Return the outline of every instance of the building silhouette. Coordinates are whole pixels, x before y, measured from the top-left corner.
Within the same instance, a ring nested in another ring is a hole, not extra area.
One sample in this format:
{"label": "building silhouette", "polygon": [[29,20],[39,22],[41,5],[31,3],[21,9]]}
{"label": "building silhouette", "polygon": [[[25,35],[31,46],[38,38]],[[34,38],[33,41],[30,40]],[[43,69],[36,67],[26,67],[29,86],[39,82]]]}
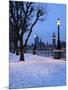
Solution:
{"label": "building silhouette", "polygon": [[53,49],[54,48],[56,48],[56,37],[55,33],[53,33],[52,40]]}

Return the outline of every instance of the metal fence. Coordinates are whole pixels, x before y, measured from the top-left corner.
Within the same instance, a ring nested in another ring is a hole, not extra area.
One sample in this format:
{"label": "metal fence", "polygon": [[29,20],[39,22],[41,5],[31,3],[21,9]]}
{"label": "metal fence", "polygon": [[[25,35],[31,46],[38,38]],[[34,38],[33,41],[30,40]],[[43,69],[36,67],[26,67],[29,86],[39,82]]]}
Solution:
{"label": "metal fence", "polygon": [[[36,51],[36,55],[38,55],[48,57],[53,57],[53,50],[36,50],[35,53]],[[64,58],[66,58],[66,51],[65,51],[61,53],[61,57]],[[33,50],[26,50],[26,53],[32,53],[33,55]]]}

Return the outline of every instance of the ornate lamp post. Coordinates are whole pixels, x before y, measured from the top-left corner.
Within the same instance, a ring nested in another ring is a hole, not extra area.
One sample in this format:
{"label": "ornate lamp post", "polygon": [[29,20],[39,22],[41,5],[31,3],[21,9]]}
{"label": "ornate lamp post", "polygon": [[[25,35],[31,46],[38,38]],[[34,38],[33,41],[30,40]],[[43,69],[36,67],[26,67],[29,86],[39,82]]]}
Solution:
{"label": "ornate lamp post", "polygon": [[57,46],[57,50],[54,50],[54,58],[56,59],[60,59],[61,57],[62,50],[61,50],[60,37],[59,29],[60,27],[60,19],[58,17],[56,24],[57,22],[58,30],[58,35]]}
{"label": "ornate lamp post", "polygon": [[34,45],[33,54],[36,54],[36,33],[34,36]]}
{"label": "ornate lamp post", "polygon": [[60,38],[60,31],[59,33],[60,25],[60,19],[58,17],[56,24],[57,22],[58,30],[58,36],[57,45],[57,49],[61,50],[59,49],[61,49]]}

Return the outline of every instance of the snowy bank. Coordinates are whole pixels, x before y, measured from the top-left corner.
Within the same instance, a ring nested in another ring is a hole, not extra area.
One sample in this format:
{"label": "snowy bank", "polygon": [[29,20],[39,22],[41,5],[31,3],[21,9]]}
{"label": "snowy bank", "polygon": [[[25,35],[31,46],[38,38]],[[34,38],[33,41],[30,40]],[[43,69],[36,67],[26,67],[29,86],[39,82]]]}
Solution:
{"label": "snowy bank", "polygon": [[62,60],[54,60],[56,59],[41,56],[29,54],[25,54],[25,62],[19,62],[19,56],[17,56],[14,54],[10,53],[9,56],[10,61],[10,65],[9,80],[9,88],[23,88],[36,87],[40,87],[55,86],[59,86],[66,85],[66,66],[65,61],[61,59]]}

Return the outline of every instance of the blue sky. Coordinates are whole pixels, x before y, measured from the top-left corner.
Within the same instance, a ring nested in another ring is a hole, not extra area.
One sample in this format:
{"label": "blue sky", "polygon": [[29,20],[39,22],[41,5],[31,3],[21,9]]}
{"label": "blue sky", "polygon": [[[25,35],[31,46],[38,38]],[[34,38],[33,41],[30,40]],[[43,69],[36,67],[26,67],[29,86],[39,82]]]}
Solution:
{"label": "blue sky", "polygon": [[44,21],[40,23],[38,23],[34,26],[33,31],[29,39],[28,44],[30,44],[34,42],[34,34],[38,35],[42,40],[44,43],[45,41],[45,45],[48,41],[49,44],[52,44],[52,36],[54,32],[56,35],[56,40],[57,38],[57,27],[56,22],[59,17],[61,22],[60,29],[60,39],[61,41],[65,41],[66,39],[66,5],[62,4],[54,4],[50,3],[48,4],[47,5],[47,13],[46,17]]}

